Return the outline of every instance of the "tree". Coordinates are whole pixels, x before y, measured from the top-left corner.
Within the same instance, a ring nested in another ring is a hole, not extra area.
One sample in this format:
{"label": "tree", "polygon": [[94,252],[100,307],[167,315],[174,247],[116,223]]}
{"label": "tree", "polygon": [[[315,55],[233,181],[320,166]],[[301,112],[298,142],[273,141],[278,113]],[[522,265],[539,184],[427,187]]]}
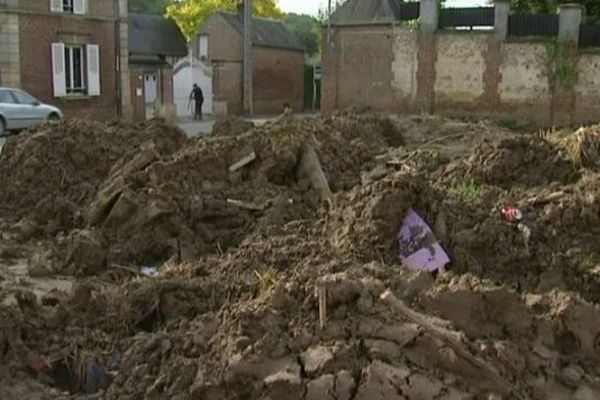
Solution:
{"label": "tree", "polygon": [[[242,0],[179,0],[167,6],[166,14],[175,20],[184,34],[189,40],[198,30],[201,26],[205,24],[209,17],[217,11],[235,11]],[[254,15],[259,16],[280,19],[283,15],[282,11],[278,8],[277,0],[253,0],[253,11]]]}
{"label": "tree", "polygon": [[160,15],[164,14],[167,6],[174,2],[171,0],[129,0],[128,7],[130,12],[139,13],[157,14]]}
{"label": "tree", "polygon": [[291,13],[284,17],[283,22],[289,30],[296,34],[297,37],[302,41],[309,56],[313,56],[320,51],[321,31],[321,26],[319,21],[313,16],[303,14],[302,15]]}
{"label": "tree", "polygon": [[[510,0],[511,8],[512,9],[518,12],[540,13],[551,14],[556,13],[560,4],[565,3],[578,3],[584,6],[586,16],[591,20],[600,21],[600,1],[596,0]],[[492,4],[491,0],[489,3]]]}

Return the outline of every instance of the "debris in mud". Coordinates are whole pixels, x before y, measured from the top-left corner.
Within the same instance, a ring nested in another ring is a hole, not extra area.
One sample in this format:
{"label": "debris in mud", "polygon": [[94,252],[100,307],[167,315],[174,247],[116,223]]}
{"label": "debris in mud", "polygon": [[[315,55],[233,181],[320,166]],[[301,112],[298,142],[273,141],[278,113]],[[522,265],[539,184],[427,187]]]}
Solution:
{"label": "debris in mud", "polygon": [[451,261],[448,257],[429,226],[414,210],[409,209],[398,236],[398,244],[400,252],[400,260],[403,265],[412,269],[423,269],[432,272],[436,271],[446,266]]}
{"label": "debris in mud", "polygon": [[[63,207],[50,212],[46,223],[13,199],[0,208],[7,231],[2,246],[19,236],[19,254],[33,250],[32,238],[41,243],[31,265],[50,265],[50,274],[75,274],[73,290],[39,292],[7,267],[0,270],[0,398],[35,398],[36,393],[46,393],[48,399],[100,397],[109,400],[206,398],[211,399],[469,399],[473,398],[590,399],[598,397],[600,319],[597,239],[600,235],[600,188],[597,171],[572,159],[562,140],[512,135],[488,125],[419,117],[391,120],[351,109],[328,118],[297,120],[289,115],[259,127],[192,140],[176,139],[181,134],[168,127],[163,138],[152,135],[103,161],[102,173],[79,171],[72,193],[58,194],[39,184],[38,198],[64,196]],[[450,270],[436,275],[399,267],[397,235],[411,209],[429,229],[425,243],[414,243],[409,252],[440,242],[452,262]],[[36,131],[15,138],[0,160],[19,167],[23,149]],[[526,218],[507,224],[498,210],[505,204],[515,205]],[[525,222],[531,233],[528,247],[514,224]],[[138,137],[162,124],[156,121],[142,125]],[[75,136],[78,122],[57,126],[59,137],[69,126]],[[448,142],[450,136],[461,142],[462,150]],[[97,137],[91,144],[106,148]],[[486,131],[486,139],[474,133]]]}
{"label": "debris in mud", "polygon": [[0,194],[0,207],[5,215],[17,220],[23,217],[30,218],[50,235],[66,229],[82,228],[82,220],[77,213],[81,207],[94,196],[98,186],[107,176],[113,166],[121,157],[133,157],[143,143],[150,141],[154,142],[160,154],[167,155],[181,147],[187,141],[183,133],[162,121],[158,120],[137,124],[123,123],[109,123],[105,125],[90,121],[74,120],[55,125],[44,125],[36,129],[9,138],[4,146],[0,159],[0,170],[2,177],[2,190]]}
{"label": "debris in mud", "polygon": [[234,136],[242,134],[248,131],[254,127],[254,123],[246,120],[242,118],[234,116],[225,116],[217,119],[214,124],[212,130],[212,134],[215,136]]}

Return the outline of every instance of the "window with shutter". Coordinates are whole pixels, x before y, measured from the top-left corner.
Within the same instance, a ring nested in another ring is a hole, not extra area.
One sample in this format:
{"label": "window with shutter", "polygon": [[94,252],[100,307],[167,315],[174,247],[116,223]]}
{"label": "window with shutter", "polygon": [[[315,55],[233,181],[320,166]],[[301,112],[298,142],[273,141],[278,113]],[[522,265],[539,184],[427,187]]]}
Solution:
{"label": "window with shutter", "polygon": [[52,59],[53,77],[53,81],[54,97],[62,97],[67,95],[66,88],[65,59],[65,47],[63,43],[52,43]]}
{"label": "window with shutter", "polygon": [[98,96],[101,94],[100,81],[100,62],[99,45],[87,45],[87,64],[88,86],[88,95],[93,96]]}
{"label": "window with shutter", "polygon": [[76,14],[85,14],[87,10],[87,1],[85,0],[70,0],[68,1],[72,1],[73,7],[73,13]]}
{"label": "window with shutter", "polygon": [[74,0],[62,0],[63,4],[63,11],[67,13],[73,13],[74,11]]}
{"label": "window with shutter", "polygon": [[86,89],[84,72],[85,70],[85,63],[83,51],[83,47],[79,45],[65,45],[65,72],[66,90],[67,94],[86,94]]}
{"label": "window with shutter", "polygon": [[199,57],[202,61],[203,60],[208,58],[208,49],[209,39],[208,35],[200,35],[199,38]]}
{"label": "window with shutter", "polygon": [[50,0],[50,10],[53,12],[63,12],[63,0]]}

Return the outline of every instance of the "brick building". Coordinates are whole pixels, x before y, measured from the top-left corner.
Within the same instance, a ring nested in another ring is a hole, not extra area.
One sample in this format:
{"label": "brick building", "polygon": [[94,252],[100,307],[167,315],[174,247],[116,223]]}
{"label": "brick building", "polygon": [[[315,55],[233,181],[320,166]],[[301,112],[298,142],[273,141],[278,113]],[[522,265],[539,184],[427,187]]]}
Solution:
{"label": "brick building", "polygon": [[106,119],[121,115],[130,115],[130,101],[127,38],[127,0],[0,0],[0,85],[18,87],[31,93],[44,102],[60,107],[68,117]]}
{"label": "brick building", "polygon": [[[303,69],[305,59],[304,48],[299,39],[280,22],[254,17],[252,24],[253,88],[254,112],[259,113],[280,113],[286,103],[295,110],[303,109],[304,84]],[[213,106],[215,114],[241,113],[243,102],[243,16],[240,12],[236,14],[220,12],[213,15],[190,43],[193,56],[213,67]]]}
{"label": "brick building", "polygon": [[129,64],[131,79],[130,83],[131,91],[133,119],[142,120],[153,116],[174,117],[176,113],[174,104],[173,83],[173,67],[177,59],[184,57],[188,54],[186,40],[174,21],[158,15],[130,14],[128,19],[129,27]]}

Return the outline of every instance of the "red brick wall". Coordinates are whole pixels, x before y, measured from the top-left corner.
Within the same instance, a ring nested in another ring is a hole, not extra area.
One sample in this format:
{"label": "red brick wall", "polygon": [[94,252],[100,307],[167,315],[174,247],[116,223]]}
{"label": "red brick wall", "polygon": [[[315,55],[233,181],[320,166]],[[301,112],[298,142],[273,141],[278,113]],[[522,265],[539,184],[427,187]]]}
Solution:
{"label": "red brick wall", "polygon": [[[253,64],[254,112],[259,113],[278,113],[282,111],[284,104],[289,104],[294,110],[299,111],[303,109],[304,83],[304,52],[283,49],[262,47],[253,47]],[[216,102],[227,101],[227,113],[234,114],[242,113],[243,107],[243,71],[242,67],[243,57],[242,36],[223,18],[218,14],[210,18],[199,34],[209,35],[209,43],[208,47],[209,61],[213,62],[214,68],[213,88]],[[190,43],[194,55],[198,57],[198,35]]]}
{"label": "red brick wall", "polygon": [[321,82],[321,111],[325,114],[330,114],[337,108],[338,80],[338,75],[337,73],[340,55],[339,46],[339,35],[336,29],[323,29],[322,34],[322,60],[323,74]]}
{"label": "red brick wall", "polygon": [[[114,22],[47,15],[21,14],[19,30],[20,34],[21,80],[23,89],[31,93],[42,101],[60,107],[67,117],[93,118],[103,120],[118,116],[118,109],[116,59],[116,38]],[[53,94],[53,82],[51,44],[55,42],[68,42],[71,35],[75,35],[79,40],[84,39],[87,43],[99,45],[101,69],[100,73],[101,89],[101,95],[78,100],[55,98]],[[90,2],[90,4],[105,3],[101,2]]]}
{"label": "red brick wall", "polygon": [[145,88],[144,81],[144,69],[136,67],[130,67],[130,88],[132,112],[132,118],[135,120],[146,120]]}
{"label": "red brick wall", "polygon": [[227,102],[227,114],[240,114],[242,111],[242,92],[243,94],[242,77],[243,71],[241,62],[222,62],[214,64],[213,72],[213,80],[214,102]]}
{"label": "red brick wall", "polygon": [[162,97],[161,100],[163,104],[174,104],[173,81],[173,72],[172,68],[162,68],[159,72],[161,75],[161,86],[160,93]]}
{"label": "red brick wall", "polygon": [[[208,35],[208,39],[209,43],[208,47],[209,61],[243,61],[243,43],[242,38],[238,31],[233,28],[220,14],[216,14],[209,19],[207,23],[199,33]],[[191,40],[190,44],[194,56],[198,59],[199,53],[199,40],[197,35]]]}
{"label": "red brick wall", "polygon": [[436,46],[436,38],[435,34],[424,32],[419,32],[418,39],[418,53],[417,57],[418,61],[417,78],[417,107],[420,112],[433,112],[434,96],[434,85],[436,77],[435,72],[436,59],[437,55]]}
{"label": "red brick wall", "polygon": [[[303,110],[304,82],[303,70],[304,62],[304,56],[303,52],[272,48],[256,47],[253,50],[253,88],[254,112],[260,114],[281,113],[285,104],[289,104],[295,111]],[[216,62],[214,66],[213,89],[216,102],[227,102],[227,113],[232,114],[238,114],[243,112],[243,67],[242,62]]]}
{"label": "red brick wall", "polygon": [[[117,0],[88,0],[88,16],[103,18],[114,18],[118,9]],[[50,13],[50,0],[20,0],[19,5],[21,10],[39,13]],[[75,18],[83,19],[83,16],[72,16]]]}
{"label": "red brick wall", "polygon": [[254,113],[281,113],[285,104],[289,104],[295,111],[302,111],[303,107],[304,85],[304,53],[300,51],[294,51],[274,48],[256,47],[253,51],[253,83]]}
{"label": "red brick wall", "polygon": [[374,26],[370,27],[352,27],[333,29],[332,34],[332,43],[330,47],[327,38],[327,29],[324,29],[323,52],[322,108],[324,113],[329,113],[337,108],[356,106],[365,106],[392,112],[399,111],[400,105],[392,87],[392,76],[391,65],[394,59],[393,46],[393,30],[389,27]]}

